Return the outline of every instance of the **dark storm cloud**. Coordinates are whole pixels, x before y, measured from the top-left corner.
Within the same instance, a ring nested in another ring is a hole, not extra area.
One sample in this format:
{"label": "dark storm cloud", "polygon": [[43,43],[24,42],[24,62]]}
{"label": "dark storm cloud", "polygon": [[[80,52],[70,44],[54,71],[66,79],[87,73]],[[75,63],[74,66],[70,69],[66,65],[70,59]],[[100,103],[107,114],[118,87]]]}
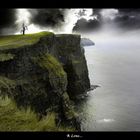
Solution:
{"label": "dark storm cloud", "polygon": [[119,11],[119,13],[114,20],[116,24],[120,27],[124,29],[136,29],[140,28],[140,9],[118,9]]}
{"label": "dark storm cloud", "polygon": [[99,9],[93,9],[93,13],[92,16],[96,15],[98,18],[101,18],[101,14],[100,13],[102,9],[101,8]]}
{"label": "dark storm cloud", "polygon": [[[73,28],[73,32],[90,32],[91,31],[100,29],[101,25],[102,17],[101,19],[101,14],[100,13],[101,9],[93,9],[93,12],[91,16],[92,17],[96,16],[96,18],[88,20],[84,19],[86,18],[81,18],[78,20],[77,21],[74,26]],[[84,14],[83,12],[81,16],[85,15]]]}
{"label": "dark storm cloud", "polygon": [[76,32],[89,32],[93,30],[98,30],[99,29],[101,25],[100,21],[95,19],[93,21],[92,19],[88,20],[87,20],[83,18],[82,18],[80,19],[79,19],[73,28],[73,31]]}
{"label": "dark storm cloud", "polygon": [[[117,25],[117,27],[123,30],[123,29],[126,30],[131,30],[140,29],[140,9],[129,8],[127,9],[118,9],[118,14],[115,15],[114,19],[112,19],[108,20],[107,24],[112,24],[113,22],[113,24]],[[95,30],[97,30],[103,25],[104,25],[105,18],[104,17],[101,13],[102,10],[105,10],[103,9],[93,9],[93,14],[92,16],[96,15],[97,16],[97,20],[93,19],[95,20],[89,20],[89,21],[85,19],[79,19],[73,28],[73,31],[80,32],[87,31],[87,32]]]}
{"label": "dark storm cloud", "polygon": [[120,13],[124,13],[126,14],[130,13],[128,14],[133,13],[139,13],[140,11],[140,9],[130,8],[126,8],[128,9],[124,8],[122,9],[118,9]]}
{"label": "dark storm cloud", "polygon": [[14,9],[0,9],[0,33],[2,29],[5,28],[11,27],[14,26],[15,20],[16,20],[15,11]]}
{"label": "dark storm cloud", "polygon": [[140,21],[140,16],[135,16],[124,15],[116,17],[114,21],[115,21],[117,25],[125,29],[133,29],[140,28],[140,23],[139,25]]}
{"label": "dark storm cloud", "polygon": [[30,23],[35,23],[37,25],[45,27],[51,27],[60,26],[62,22],[63,24],[64,20],[64,14],[65,10],[63,9],[30,9],[29,12],[30,12],[32,16],[30,20],[32,22]]}

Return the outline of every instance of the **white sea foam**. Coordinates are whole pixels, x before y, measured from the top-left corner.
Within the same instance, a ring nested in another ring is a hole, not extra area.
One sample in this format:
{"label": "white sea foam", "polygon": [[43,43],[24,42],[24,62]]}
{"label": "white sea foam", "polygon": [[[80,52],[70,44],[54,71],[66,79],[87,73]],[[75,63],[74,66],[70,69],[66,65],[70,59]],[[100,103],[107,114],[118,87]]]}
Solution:
{"label": "white sea foam", "polygon": [[107,119],[106,118],[96,121],[99,123],[108,123],[116,121],[113,119]]}

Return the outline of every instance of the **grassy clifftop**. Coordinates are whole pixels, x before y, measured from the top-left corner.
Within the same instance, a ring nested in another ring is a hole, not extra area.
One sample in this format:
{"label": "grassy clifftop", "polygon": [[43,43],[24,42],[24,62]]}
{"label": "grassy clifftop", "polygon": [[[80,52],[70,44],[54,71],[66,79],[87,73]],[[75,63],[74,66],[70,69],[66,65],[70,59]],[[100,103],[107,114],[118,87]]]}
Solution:
{"label": "grassy clifftop", "polygon": [[2,50],[12,48],[16,48],[27,45],[31,45],[37,43],[41,37],[46,36],[53,35],[53,33],[51,32],[42,32],[33,34],[19,35],[12,35],[4,36],[0,36],[0,50]]}

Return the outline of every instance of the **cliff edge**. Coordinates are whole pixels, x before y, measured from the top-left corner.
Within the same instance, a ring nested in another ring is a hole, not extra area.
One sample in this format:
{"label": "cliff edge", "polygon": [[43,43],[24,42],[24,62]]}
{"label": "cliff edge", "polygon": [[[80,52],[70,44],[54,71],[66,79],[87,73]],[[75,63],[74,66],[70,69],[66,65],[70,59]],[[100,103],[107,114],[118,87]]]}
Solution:
{"label": "cliff edge", "polygon": [[0,36],[0,92],[1,96],[8,96],[16,101],[17,106],[26,108],[29,106],[38,114],[42,117],[43,115],[47,115],[49,111],[54,111],[56,115],[55,114],[56,123],[58,124],[64,120],[68,122],[74,126],[76,115],[72,105],[72,101],[77,95],[82,94],[87,91],[90,87],[90,83],[88,75],[88,71],[84,53],[80,45],[80,35],[66,34],[60,34],[56,35],[50,32],[40,32],[42,33],[24,35]]}

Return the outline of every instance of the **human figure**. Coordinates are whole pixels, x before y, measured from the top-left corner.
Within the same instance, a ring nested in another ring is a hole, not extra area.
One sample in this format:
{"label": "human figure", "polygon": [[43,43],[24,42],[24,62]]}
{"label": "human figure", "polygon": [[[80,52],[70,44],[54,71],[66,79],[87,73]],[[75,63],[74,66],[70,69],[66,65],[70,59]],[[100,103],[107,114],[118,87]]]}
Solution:
{"label": "human figure", "polygon": [[23,23],[21,32],[22,32],[23,35],[25,35],[25,30],[28,30],[27,26],[23,25],[25,24]]}

